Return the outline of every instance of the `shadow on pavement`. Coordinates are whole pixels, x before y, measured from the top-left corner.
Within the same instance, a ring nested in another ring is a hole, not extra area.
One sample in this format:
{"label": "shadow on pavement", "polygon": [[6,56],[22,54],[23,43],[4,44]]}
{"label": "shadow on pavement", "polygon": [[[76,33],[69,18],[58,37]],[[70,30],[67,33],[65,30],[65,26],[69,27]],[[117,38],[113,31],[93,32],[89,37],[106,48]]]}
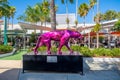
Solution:
{"label": "shadow on pavement", "polygon": [[0,73],[0,80],[18,80],[19,78],[19,73],[20,69],[16,68],[10,69],[3,68],[1,69],[0,67],[1,70],[5,70],[5,71]]}

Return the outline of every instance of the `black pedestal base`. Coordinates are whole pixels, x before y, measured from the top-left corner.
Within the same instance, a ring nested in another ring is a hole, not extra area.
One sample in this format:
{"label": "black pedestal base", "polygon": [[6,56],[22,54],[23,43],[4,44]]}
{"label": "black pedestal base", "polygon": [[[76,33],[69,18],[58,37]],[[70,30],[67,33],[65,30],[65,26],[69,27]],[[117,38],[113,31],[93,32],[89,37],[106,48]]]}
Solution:
{"label": "black pedestal base", "polygon": [[81,55],[34,55],[33,53],[29,53],[25,55],[23,55],[23,74],[25,70],[40,71],[45,71],[60,72],[66,72],[79,73],[83,74],[83,56]]}

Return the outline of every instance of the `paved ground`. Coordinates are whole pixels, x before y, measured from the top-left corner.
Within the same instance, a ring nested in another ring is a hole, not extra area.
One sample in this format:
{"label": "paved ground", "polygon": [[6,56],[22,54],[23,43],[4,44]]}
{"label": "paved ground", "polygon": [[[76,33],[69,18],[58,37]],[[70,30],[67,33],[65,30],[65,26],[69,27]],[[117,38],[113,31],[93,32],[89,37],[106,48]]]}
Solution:
{"label": "paved ground", "polygon": [[120,80],[120,76],[119,72],[115,71],[108,71],[110,70],[104,71],[102,70],[98,71],[92,70],[94,71],[89,71],[85,73],[85,75],[74,74],[70,73],[30,73],[20,74],[21,78],[20,76],[20,80]]}
{"label": "paved ground", "polygon": [[20,64],[23,63],[19,60],[13,61],[15,60],[0,60],[0,80],[120,80],[120,63],[119,61],[115,62],[97,62],[99,61],[95,62],[90,60],[86,60],[84,63],[84,75],[82,75],[75,73],[76,74],[70,73],[56,73],[50,72],[52,73],[38,72],[28,72],[23,74],[21,69],[22,65]]}
{"label": "paved ground", "polygon": [[0,80],[19,80],[19,77],[21,65],[21,61],[19,60],[0,60]]}

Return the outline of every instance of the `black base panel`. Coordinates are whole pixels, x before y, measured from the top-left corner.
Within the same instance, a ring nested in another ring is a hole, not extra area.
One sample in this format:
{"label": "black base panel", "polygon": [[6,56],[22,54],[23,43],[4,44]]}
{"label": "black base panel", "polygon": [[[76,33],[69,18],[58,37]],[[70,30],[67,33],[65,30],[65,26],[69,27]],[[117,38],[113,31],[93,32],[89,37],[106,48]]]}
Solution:
{"label": "black base panel", "polygon": [[28,54],[23,55],[23,74],[25,70],[38,71],[43,71],[58,72],[68,72],[75,73],[79,73],[83,74],[83,56],[78,53],[77,52],[77,56],[76,54],[71,55],[65,54],[67,55],[55,55],[57,54],[51,55],[44,55],[42,54],[34,55],[32,51],[31,53],[26,53]]}

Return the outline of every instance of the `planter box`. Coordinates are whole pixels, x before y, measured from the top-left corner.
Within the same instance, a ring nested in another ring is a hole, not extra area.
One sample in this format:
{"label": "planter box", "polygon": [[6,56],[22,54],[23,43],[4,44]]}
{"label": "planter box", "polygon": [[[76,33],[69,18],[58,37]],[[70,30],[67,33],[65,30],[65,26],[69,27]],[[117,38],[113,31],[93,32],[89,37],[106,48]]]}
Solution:
{"label": "planter box", "polygon": [[30,53],[23,55],[23,74],[25,70],[30,70],[39,71],[43,71],[58,72],[66,72],[79,73],[83,74],[83,56],[81,55],[44,55],[38,54],[40,55],[34,55],[33,53]]}

